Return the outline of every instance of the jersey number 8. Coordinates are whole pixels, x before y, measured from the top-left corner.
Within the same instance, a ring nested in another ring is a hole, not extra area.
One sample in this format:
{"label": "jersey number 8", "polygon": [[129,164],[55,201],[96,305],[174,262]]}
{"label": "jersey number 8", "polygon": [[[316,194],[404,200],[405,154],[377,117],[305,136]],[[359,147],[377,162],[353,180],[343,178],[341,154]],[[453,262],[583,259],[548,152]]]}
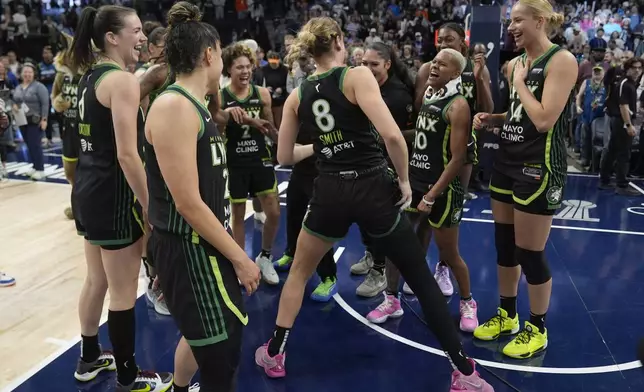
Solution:
{"label": "jersey number 8", "polygon": [[325,133],[332,131],[335,127],[335,120],[333,116],[330,112],[330,105],[328,101],[324,99],[319,99],[314,101],[312,105],[312,111],[315,118],[315,122],[320,130]]}

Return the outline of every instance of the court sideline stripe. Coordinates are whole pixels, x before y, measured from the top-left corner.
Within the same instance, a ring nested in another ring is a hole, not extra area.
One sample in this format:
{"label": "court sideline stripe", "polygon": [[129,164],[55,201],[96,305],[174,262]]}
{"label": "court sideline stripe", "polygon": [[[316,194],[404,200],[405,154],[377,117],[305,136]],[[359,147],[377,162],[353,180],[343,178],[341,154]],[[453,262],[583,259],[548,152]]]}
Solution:
{"label": "court sideline stripe", "polygon": [[[6,386],[0,392],[11,392],[23,384],[40,371],[46,367],[75,346],[82,341],[80,335],[68,341],[57,350],[26,372],[22,374],[13,380]],[[142,286],[139,281],[139,291],[137,294],[137,301],[145,294],[145,285]],[[254,213],[252,207],[246,211],[245,221],[254,216]],[[99,325],[99,329],[107,322],[107,315],[101,318]],[[70,378],[71,376],[71,370],[70,372]]]}
{"label": "court sideline stripe", "polygon": [[[641,361],[635,361],[613,365],[591,367],[569,368],[537,367],[496,362],[472,358],[478,363],[484,366],[498,369],[533,373],[578,375],[583,374],[598,374],[625,371],[635,369],[642,367]],[[439,356],[446,357],[446,354],[441,350],[421,344],[398,335],[370,322],[351,307],[339,293],[333,296],[334,300],[350,315],[355,319],[369,328],[389,338],[417,349]],[[334,258],[337,264],[346,247],[338,247],[334,254]]]}

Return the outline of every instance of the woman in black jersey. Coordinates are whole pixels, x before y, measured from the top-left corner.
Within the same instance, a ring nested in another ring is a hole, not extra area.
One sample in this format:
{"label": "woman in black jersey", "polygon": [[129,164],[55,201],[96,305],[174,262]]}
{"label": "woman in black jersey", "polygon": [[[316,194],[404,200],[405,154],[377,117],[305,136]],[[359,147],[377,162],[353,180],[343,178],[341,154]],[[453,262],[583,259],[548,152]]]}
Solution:
{"label": "woman in black jersey", "polygon": [[[72,41],[72,37],[64,33],[61,33],[61,41],[63,46],[60,51],[56,56],[54,60],[57,72],[52,88],[51,98],[53,107],[55,111],[62,114],[62,126],[61,130],[63,146],[62,157],[64,173],[68,182],[73,186],[76,167],[80,145],[78,130],[78,113],[77,108],[78,104],[77,89],[81,74],[80,72],[71,69],[68,64],[69,60],[69,47]],[[73,219],[73,212],[70,206],[64,212],[68,219]]]}
{"label": "woman in black jersey", "polygon": [[[496,152],[490,187],[495,226],[500,302],[497,314],[476,329],[473,336],[483,340],[493,340],[502,335],[519,334],[502,349],[504,354],[516,358],[528,358],[547,348],[548,340],[545,319],[551,295],[552,280],[544,252],[551,228],[553,216],[562,203],[567,169],[567,155],[564,139],[569,125],[566,116],[572,102],[572,93],[577,79],[578,67],[574,55],[548,40],[548,33],[563,22],[564,16],[554,12],[551,4],[546,0],[519,0],[512,9],[509,33],[513,35],[517,46],[526,50],[523,55],[512,60],[508,67],[508,79],[511,83],[510,110],[503,114],[478,113],[474,119],[474,127],[504,126],[500,132],[499,148]],[[530,316],[521,332],[516,306],[518,287],[522,270],[526,278],[530,303]]]}
{"label": "woman in black jersey", "polygon": [[[293,164],[312,155],[311,146],[294,146],[299,128],[307,127],[317,135],[314,146],[319,162],[320,173],[314,184],[314,194],[298,240],[294,261],[282,292],[275,330],[270,341],[256,350],[255,359],[269,377],[285,377],[285,348],[290,330],[300,309],[306,283],[320,260],[335,242],[346,235],[350,226],[355,222],[373,238],[376,251],[381,252],[396,265],[418,297],[428,325],[438,338],[455,368],[452,377],[451,391],[494,391],[475,371],[473,362],[465,357],[446,304],[426,264],[423,251],[406,219],[402,218],[400,209],[409,206],[412,191],[408,180],[407,146],[401,132],[379,93],[379,86],[371,71],[365,67],[349,68],[343,65],[346,58],[342,32],[335,20],[328,18],[312,18],[302,29],[289,51],[288,61],[292,62],[306,52],[313,56],[318,69],[286,100],[279,136],[278,157],[281,164]],[[398,181],[392,176],[378,142],[382,136],[398,176]]]}
{"label": "woman in black jersey", "polygon": [[[266,134],[259,129],[232,121],[225,125],[226,145],[230,177],[229,184],[230,198],[232,206],[232,228],[234,238],[241,247],[245,248],[245,220],[246,202],[250,196],[258,198],[266,217],[262,230],[261,252],[255,259],[262,273],[263,280],[270,285],[278,285],[279,277],[273,265],[272,246],[277,233],[280,212],[276,178],[271,150],[266,140]],[[234,44],[223,50],[224,75],[230,77],[230,84],[219,92],[219,103],[222,110],[241,108],[251,117],[264,119],[274,124],[271,106],[271,94],[267,88],[257,86],[251,82],[252,73],[255,62],[255,54],[246,45]]]}
{"label": "woman in black jersey", "polygon": [[[484,54],[477,54],[472,58],[468,57],[469,49],[465,39],[465,32],[462,26],[456,23],[445,23],[438,31],[438,50],[449,48],[457,51],[467,58],[466,67],[461,75],[461,81],[462,93],[468,102],[472,118],[478,112],[492,112],[494,107],[490,86],[490,74],[485,63],[486,59]],[[478,163],[476,129],[473,127],[469,138],[465,164],[459,174],[460,181],[466,192],[466,200],[469,194],[468,189],[473,169]],[[436,266],[435,277],[444,295],[451,296],[455,291],[451,280],[449,266],[441,259]],[[429,84],[428,80],[431,63],[426,63],[419,70],[416,80],[416,106],[419,108]],[[428,248],[431,232],[426,220],[422,220],[418,227],[418,235],[424,245]]]}
{"label": "woman in black jersey", "polygon": [[[407,142],[409,152],[414,135],[414,113],[413,102],[414,84],[405,66],[399,59],[391,47],[379,41],[367,47],[362,59],[362,65],[367,67],[371,70],[379,85],[381,95]],[[356,289],[356,295],[366,297],[374,297],[380,294],[387,286],[387,280],[385,276],[385,259],[384,255],[376,253],[370,243],[369,236],[361,232],[363,242],[365,246],[365,254],[359,261],[351,266],[351,273],[357,275],[367,275],[365,279]],[[393,168],[393,164],[384,150],[390,168]]]}
{"label": "woman in black jersey", "polygon": [[[78,129],[81,145],[72,199],[78,233],[84,236],[88,273],[80,298],[79,311],[81,323],[82,349],[75,376],[80,381],[90,381],[102,370],[117,368],[117,391],[144,390],[158,392],[168,391],[172,384],[172,375],[141,372],[136,365],[134,354],[135,346],[135,305],[143,235],[147,219],[143,212],[147,210],[148,198],[145,173],[140,155],[137,131],[137,116],[139,112],[139,87],[135,76],[124,69],[136,63],[142,46],[147,38],[142,34],[141,22],[133,9],[117,6],[105,6],[98,9],[87,7],[83,10],[71,48],[71,69],[86,70],[78,84]],[[105,293],[110,290],[108,329],[114,355],[101,353],[97,334]]]}
{"label": "woman in black jersey", "polygon": [[[459,328],[465,332],[473,332],[478,325],[476,314],[477,305],[471,296],[469,270],[459,253],[459,225],[461,220],[465,189],[457,177],[465,161],[468,137],[471,132],[469,104],[462,93],[460,74],[467,64],[465,57],[458,51],[448,48],[440,51],[433,60],[429,78],[429,87],[423,100],[416,124],[414,145],[409,170],[413,194],[411,207],[407,209],[412,226],[423,220],[429,221],[441,259],[454,270],[461,294],[459,306],[460,319]],[[401,317],[403,312],[398,298],[400,275],[395,267],[388,262],[387,269],[387,288],[384,301],[374,310],[367,315],[367,319],[375,323],[382,323],[391,318]]]}
{"label": "woman in black jersey", "polygon": [[[238,277],[250,295],[258,288],[260,271],[229,234],[230,206],[227,198],[228,188],[227,158],[224,141],[206,105],[206,96],[217,91],[222,65],[219,35],[214,27],[198,21],[199,12],[197,7],[186,2],[178,2],[168,13],[168,31],[166,39],[166,57],[168,64],[176,74],[176,81],[152,103],[146,123],[146,157],[150,196],[149,220],[154,227],[150,241],[150,247],[158,270],[160,282],[170,311],[193,354],[201,371],[201,392],[231,392],[235,390],[235,379],[239,361],[243,326],[248,323],[238,282]],[[188,385],[175,385],[174,392],[188,392]]]}
{"label": "woman in black jersey", "polygon": [[[165,39],[166,29],[163,27],[155,27],[150,33],[146,35],[148,39],[147,49],[149,56],[149,60],[136,70],[134,74],[139,78],[153,65],[161,61],[165,45]],[[150,104],[150,97],[147,93],[146,95],[141,95],[141,107],[146,114]]]}

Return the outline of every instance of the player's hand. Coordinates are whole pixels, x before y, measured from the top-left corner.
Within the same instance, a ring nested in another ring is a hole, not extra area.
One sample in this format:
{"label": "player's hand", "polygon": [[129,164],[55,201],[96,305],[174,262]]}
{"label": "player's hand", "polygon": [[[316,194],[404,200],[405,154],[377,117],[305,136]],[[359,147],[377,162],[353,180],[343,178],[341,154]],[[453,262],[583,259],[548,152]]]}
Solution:
{"label": "player's hand", "polygon": [[520,59],[515,62],[513,85],[524,83],[527,78],[529,70],[530,70],[531,62],[528,60],[523,61]]}
{"label": "player's hand", "polygon": [[243,123],[244,119],[247,115],[247,114],[242,108],[238,107],[231,107],[226,109],[225,109],[231,116],[236,123],[241,124]]}
{"label": "player's hand", "polygon": [[486,59],[485,54],[479,53],[481,54],[476,54],[474,57],[474,75],[475,79],[479,79],[483,76],[483,72],[485,68],[486,63]]}
{"label": "player's hand", "polygon": [[480,129],[489,127],[491,124],[491,114],[489,113],[481,113],[483,112],[475,114],[475,115],[473,119],[473,125],[474,129]]}
{"label": "player's hand", "polygon": [[412,198],[412,193],[409,181],[403,181],[399,178],[398,180],[401,193],[401,200],[395,205],[400,206],[400,210],[405,210],[410,206]]}
{"label": "player's hand", "polygon": [[629,125],[627,128],[627,132],[629,136],[634,137],[636,134],[636,130],[634,126],[633,125]]}
{"label": "player's hand", "polygon": [[273,124],[273,123],[267,120],[263,119],[258,119],[247,117],[246,121],[250,126],[255,128],[265,135],[270,136],[277,134],[277,130]]}
{"label": "player's hand", "polygon": [[242,285],[245,287],[246,291],[249,296],[253,294],[258,288],[260,280],[260,270],[256,263],[247,258],[244,262],[240,264],[234,264],[234,268],[237,276]]}
{"label": "player's hand", "polygon": [[[431,212],[432,208],[432,206],[428,206],[422,199],[417,206],[418,207],[416,207],[418,211],[423,213],[428,214]],[[427,194],[425,195],[424,196],[425,200],[432,202],[433,200]]]}

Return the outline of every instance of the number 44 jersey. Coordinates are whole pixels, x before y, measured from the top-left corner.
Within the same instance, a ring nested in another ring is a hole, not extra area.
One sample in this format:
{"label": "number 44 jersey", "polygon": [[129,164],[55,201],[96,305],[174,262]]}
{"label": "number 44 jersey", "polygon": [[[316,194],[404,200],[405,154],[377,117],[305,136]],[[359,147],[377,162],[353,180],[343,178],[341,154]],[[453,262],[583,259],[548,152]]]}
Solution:
{"label": "number 44 jersey", "polygon": [[298,90],[299,100],[298,116],[301,123],[302,131],[315,136],[314,145],[320,172],[325,173],[334,173],[345,171],[370,169],[384,163],[384,156],[379,144],[379,136],[362,110],[359,106],[350,102],[343,93],[343,82],[349,67],[335,67],[326,72],[309,76],[301,85]]}

